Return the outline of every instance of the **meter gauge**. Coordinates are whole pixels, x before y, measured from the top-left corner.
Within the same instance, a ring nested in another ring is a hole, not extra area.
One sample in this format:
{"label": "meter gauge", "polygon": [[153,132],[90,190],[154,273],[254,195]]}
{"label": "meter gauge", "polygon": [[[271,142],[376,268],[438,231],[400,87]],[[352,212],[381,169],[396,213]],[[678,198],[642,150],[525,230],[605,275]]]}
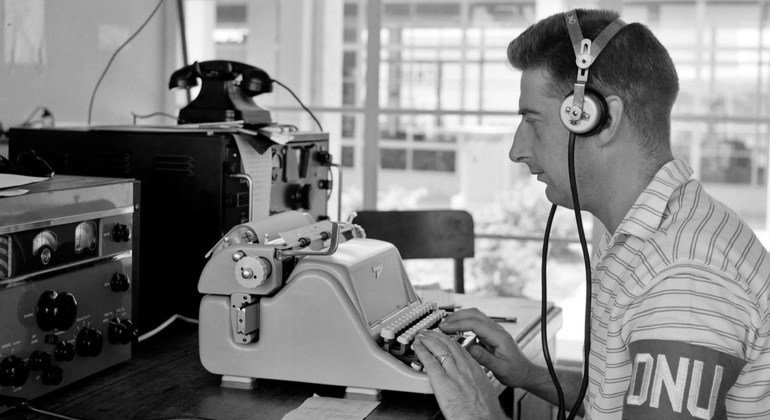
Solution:
{"label": "meter gauge", "polygon": [[36,235],[33,239],[32,244],[32,254],[40,257],[40,262],[44,265],[48,265],[53,257],[53,253],[58,249],[58,242],[56,234],[53,231],[45,230]]}
{"label": "meter gauge", "polygon": [[92,221],[85,221],[77,225],[75,231],[75,238],[74,245],[75,253],[79,254],[85,250],[94,250],[97,245],[97,225]]}
{"label": "meter gauge", "polygon": [[276,149],[273,149],[272,158],[272,171],[271,176],[272,184],[275,185],[278,181],[283,171],[284,160],[282,155],[277,152]]}

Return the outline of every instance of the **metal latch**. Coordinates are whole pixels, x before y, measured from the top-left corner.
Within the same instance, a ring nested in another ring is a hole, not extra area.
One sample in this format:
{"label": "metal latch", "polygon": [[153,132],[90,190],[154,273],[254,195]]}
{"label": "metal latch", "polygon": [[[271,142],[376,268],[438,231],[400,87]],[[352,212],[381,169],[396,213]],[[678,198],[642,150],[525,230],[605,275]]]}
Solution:
{"label": "metal latch", "polygon": [[233,338],[235,342],[244,344],[254,342],[258,340],[259,321],[259,303],[257,297],[247,294],[235,293],[230,296],[231,308],[231,321]]}

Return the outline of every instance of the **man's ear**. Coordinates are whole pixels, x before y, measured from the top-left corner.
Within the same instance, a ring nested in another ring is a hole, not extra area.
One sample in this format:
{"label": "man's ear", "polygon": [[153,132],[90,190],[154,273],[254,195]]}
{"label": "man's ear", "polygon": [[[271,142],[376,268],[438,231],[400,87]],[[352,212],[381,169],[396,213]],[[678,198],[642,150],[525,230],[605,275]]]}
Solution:
{"label": "man's ear", "polygon": [[616,95],[612,95],[605,98],[606,99],[608,115],[607,121],[604,128],[598,133],[595,136],[599,146],[607,144],[615,137],[620,127],[621,122],[624,115],[624,104],[621,98]]}

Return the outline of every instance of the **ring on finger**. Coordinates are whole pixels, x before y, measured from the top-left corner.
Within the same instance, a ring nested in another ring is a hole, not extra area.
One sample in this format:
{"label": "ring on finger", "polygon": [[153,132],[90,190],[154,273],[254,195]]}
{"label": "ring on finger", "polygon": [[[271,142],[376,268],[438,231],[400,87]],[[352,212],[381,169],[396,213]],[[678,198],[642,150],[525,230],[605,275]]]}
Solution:
{"label": "ring on finger", "polygon": [[443,354],[435,356],[435,357],[439,362],[442,366],[446,360],[452,357],[453,357],[453,355],[448,353],[444,353],[446,354]]}

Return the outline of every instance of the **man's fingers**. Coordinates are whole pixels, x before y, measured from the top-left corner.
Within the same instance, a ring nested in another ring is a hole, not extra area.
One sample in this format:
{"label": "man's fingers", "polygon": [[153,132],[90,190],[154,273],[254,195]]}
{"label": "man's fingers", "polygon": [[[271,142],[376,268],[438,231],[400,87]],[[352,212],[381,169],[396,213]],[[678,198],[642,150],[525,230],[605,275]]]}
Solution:
{"label": "man's fingers", "polygon": [[481,346],[477,345],[473,345],[468,348],[468,351],[473,358],[480,364],[494,371],[500,361],[496,358],[485,349]]}
{"label": "man's fingers", "polygon": [[481,340],[489,344],[499,345],[509,334],[496,323],[485,316],[479,313],[480,316],[475,316],[456,318],[448,318],[439,325],[439,329],[446,333],[450,333],[471,331]]}
{"label": "man's fingers", "polygon": [[448,375],[434,355],[422,341],[419,337],[412,341],[412,348],[420,361],[424,365],[424,370],[431,378],[431,380],[437,380]]}
{"label": "man's fingers", "polygon": [[455,311],[451,313],[447,316],[446,321],[449,321],[465,319],[476,319],[481,320],[488,317],[478,309],[474,307],[474,308],[463,309]]}

